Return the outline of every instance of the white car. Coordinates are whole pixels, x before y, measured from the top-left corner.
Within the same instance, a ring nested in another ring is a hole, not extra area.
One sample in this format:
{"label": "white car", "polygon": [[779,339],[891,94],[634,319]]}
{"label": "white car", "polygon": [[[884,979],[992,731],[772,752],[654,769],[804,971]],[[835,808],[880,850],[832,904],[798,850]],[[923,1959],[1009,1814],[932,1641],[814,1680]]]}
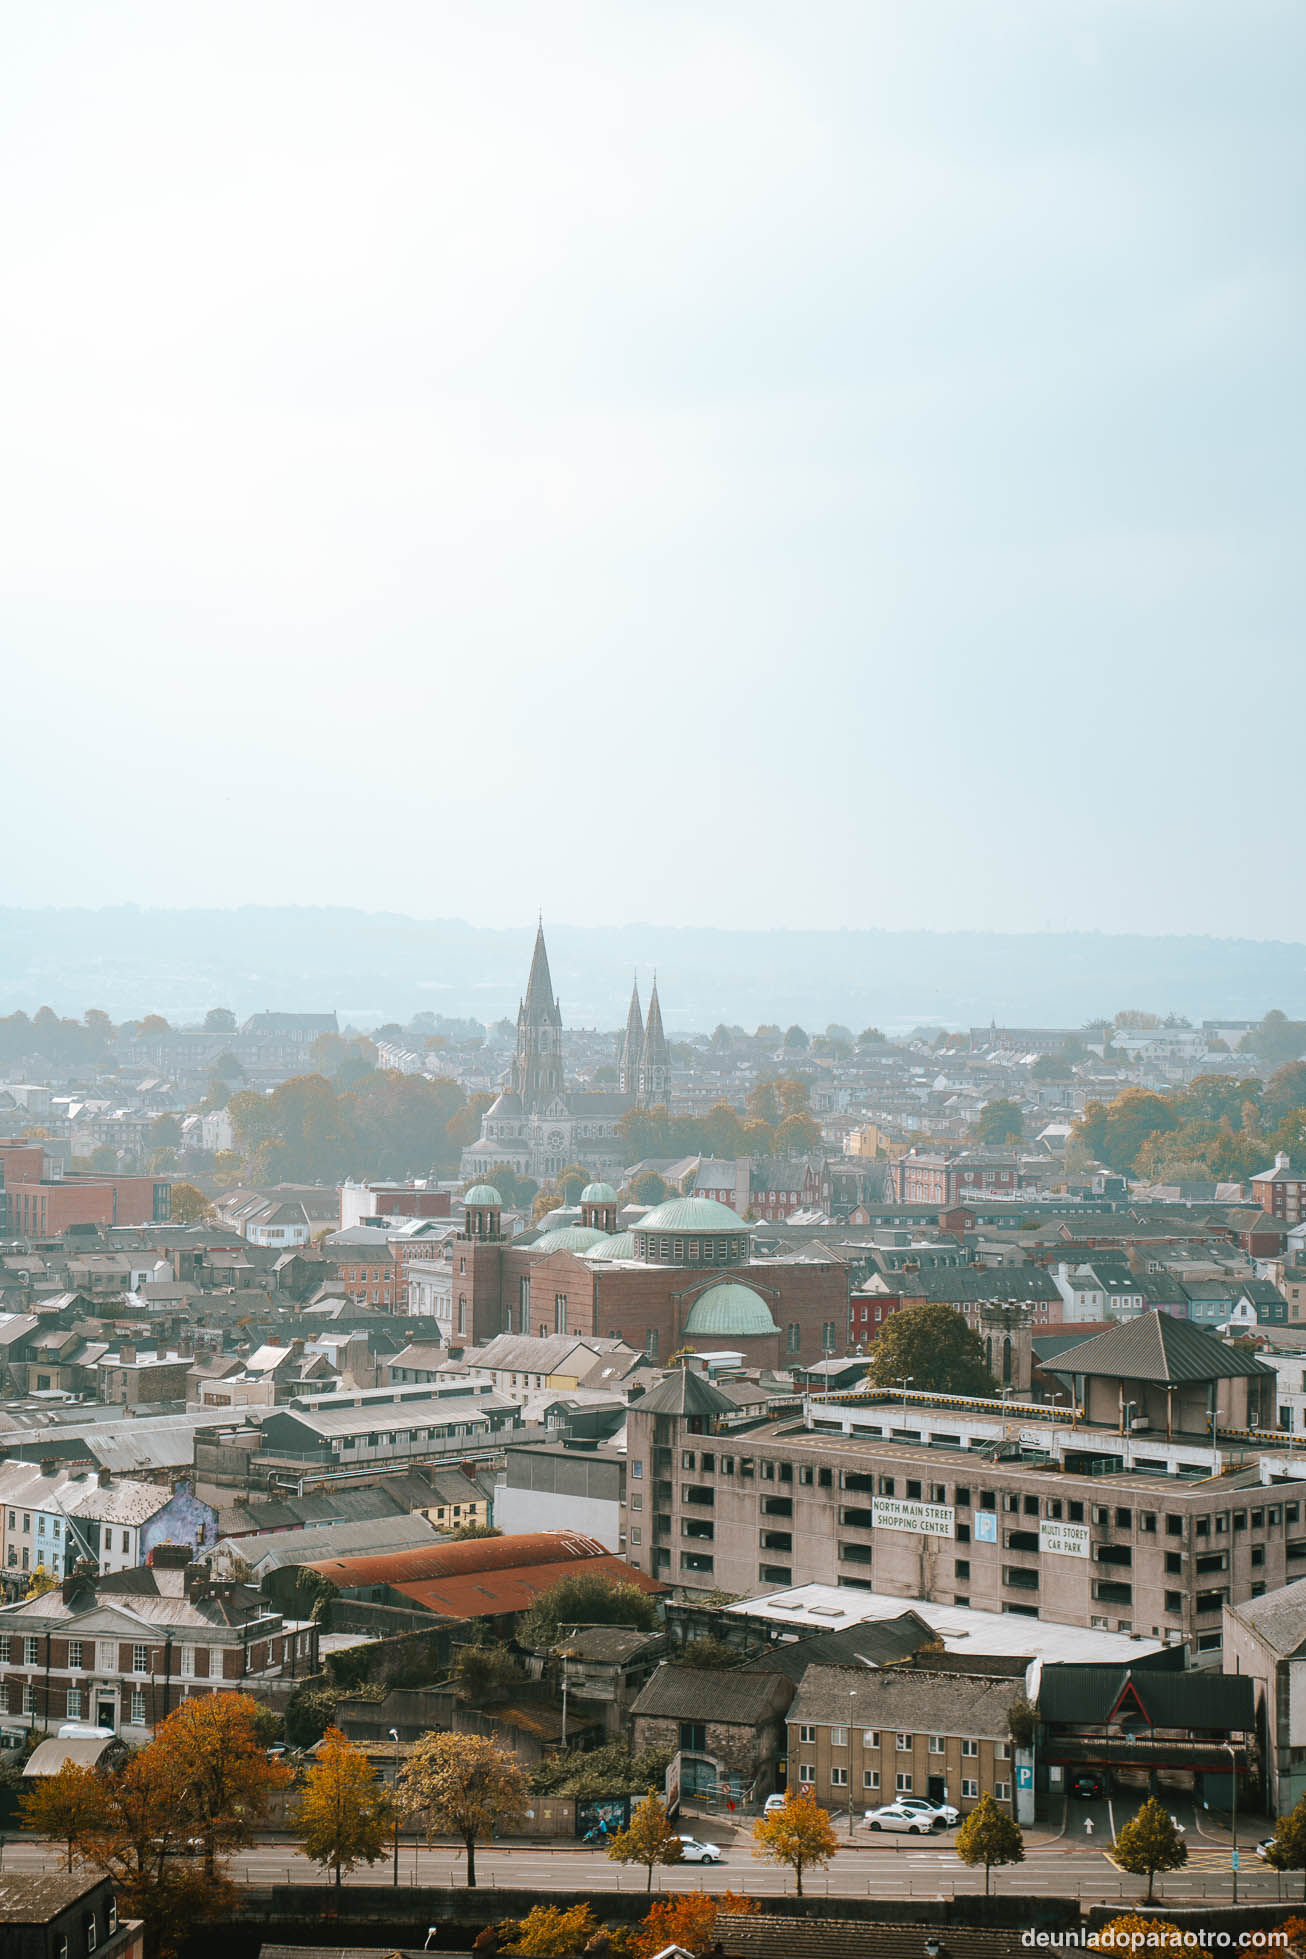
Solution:
{"label": "white car", "polygon": [[766,1798],[763,1811],[764,1815],[771,1815],[784,1808],[787,1798],[784,1793],[776,1792]]}
{"label": "white car", "polygon": [[936,1826],[934,1812],[910,1808],[896,1801],[867,1812],[864,1821],[873,1830],[888,1830],[927,1835],[932,1834]]}
{"label": "white car", "polygon": [[722,1854],[719,1847],[711,1843],[697,1840],[690,1836],[679,1837],[682,1861],[687,1863],[714,1864],[720,1863]]}
{"label": "white car", "polygon": [[936,1803],[923,1798],[903,1797],[896,1799],[896,1806],[920,1812],[938,1819],[945,1827],[953,1827],[960,1819],[960,1813],[955,1806],[945,1802]]}

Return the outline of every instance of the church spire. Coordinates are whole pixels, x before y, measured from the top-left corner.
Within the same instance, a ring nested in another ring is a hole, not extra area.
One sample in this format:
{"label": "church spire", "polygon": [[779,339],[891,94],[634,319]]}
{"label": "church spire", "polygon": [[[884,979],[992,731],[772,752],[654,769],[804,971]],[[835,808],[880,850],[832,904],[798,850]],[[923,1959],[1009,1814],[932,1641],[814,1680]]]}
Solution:
{"label": "church spire", "polygon": [[670,1055],[664,1032],[655,974],[653,981],[644,1036],[640,1072],[640,1101],[645,1106],[666,1103],[670,1082]]}
{"label": "church spire", "polygon": [[523,1005],[528,1017],[537,1024],[554,1015],[557,1011],[553,993],[547,952],[543,932],[541,915],[539,922],[525,997]]}
{"label": "church spire", "polygon": [[633,986],[619,1066],[619,1085],[621,1092],[633,1096],[638,1093],[644,1043],[643,1018],[636,977]]}
{"label": "church spire", "polygon": [[563,1092],[562,1047],[562,1016],[553,993],[541,918],[538,927],[526,992],[518,1011],[516,1052],[512,1075],[512,1088],[520,1095],[527,1114]]}

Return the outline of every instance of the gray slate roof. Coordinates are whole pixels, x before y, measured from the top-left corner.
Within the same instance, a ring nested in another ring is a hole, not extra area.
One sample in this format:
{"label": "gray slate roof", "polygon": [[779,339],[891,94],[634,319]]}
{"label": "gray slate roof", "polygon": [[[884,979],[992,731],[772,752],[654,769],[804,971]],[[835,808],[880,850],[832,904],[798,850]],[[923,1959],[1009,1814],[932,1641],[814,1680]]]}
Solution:
{"label": "gray slate roof", "polygon": [[850,1691],[856,1694],[853,1719],[857,1727],[974,1738],[1005,1739],[1009,1732],[1008,1711],[1017,1692],[1013,1679],[899,1668],[879,1670],[815,1666],[806,1671],[788,1717],[791,1724],[842,1725],[848,1722]]}
{"label": "gray slate roof", "polygon": [[753,1727],[784,1712],[793,1691],[792,1683],[780,1673],[691,1667],[663,1663],[646,1684],[632,1706],[631,1714],[682,1720],[709,1720],[717,1723]]}
{"label": "gray slate roof", "polygon": [[1272,1375],[1272,1368],[1231,1348],[1207,1330],[1163,1312],[1147,1312],[1076,1347],[1058,1371],[1175,1384],[1241,1377]]}
{"label": "gray slate roof", "polygon": [[669,1370],[658,1385],[648,1391],[637,1404],[642,1412],[658,1414],[712,1417],[735,1412],[735,1405],[701,1374],[684,1365]]}
{"label": "gray slate roof", "polygon": [[1230,1609],[1245,1623],[1280,1657],[1296,1656],[1306,1644],[1306,1579],[1301,1579],[1257,1598],[1244,1601]]}

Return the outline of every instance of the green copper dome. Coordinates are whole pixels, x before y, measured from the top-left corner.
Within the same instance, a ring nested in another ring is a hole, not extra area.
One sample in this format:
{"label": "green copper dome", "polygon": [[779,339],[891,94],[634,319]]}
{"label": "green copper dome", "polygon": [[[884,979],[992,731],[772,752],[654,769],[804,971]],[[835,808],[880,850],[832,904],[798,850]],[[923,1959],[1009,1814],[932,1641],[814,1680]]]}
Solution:
{"label": "green copper dome", "polygon": [[588,1262],[634,1259],[637,1255],[635,1241],[632,1231],[624,1231],[604,1238],[587,1253]]}
{"label": "green copper dome", "polygon": [[635,1222],[632,1228],[638,1232],[671,1233],[693,1233],[731,1231],[737,1232],[749,1229],[733,1210],[713,1199],[693,1197],[671,1199],[657,1206]]}
{"label": "green copper dome", "polygon": [[695,1301],[688,1314],[684,1328],[685,1336],[738,1337],[772,1335],[779,1332],[766,1301],[752,1288],[738,1282],[728,1282],[711,1287]]}
{"label": "green copper dome", "polygon": [[581,1204],[614,1204],[618,1202],[618,1192],[606,1182],[598,1181],[588,1185],[582,1190],[580,1200]]}
{"label": "green copper dome", "polygon": [[502,1207],[503,1199],[499,1191],[493,1186],[486,1184],[477,1184],[466,1192],[463,1199],[464,1205]]}
{"label": "green copper dome", "polygon": [[562,1251],[582,1253],[606,1239],[606,1234],[592,1227],[574,1225],[561,1227],[547,1232],[525,1248],[531,1252],[550,1253]]}

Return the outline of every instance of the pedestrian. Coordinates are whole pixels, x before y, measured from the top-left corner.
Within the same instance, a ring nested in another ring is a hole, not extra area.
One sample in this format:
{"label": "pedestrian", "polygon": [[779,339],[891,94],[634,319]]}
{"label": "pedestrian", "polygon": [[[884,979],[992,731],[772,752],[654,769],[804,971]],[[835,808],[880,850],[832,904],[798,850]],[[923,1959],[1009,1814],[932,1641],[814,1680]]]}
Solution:
{"label": "pedestrian", "polygon": [[1086,1817],[1084,1821],[1084,1831],[1086,1836],[1091,1838],[1094,1832],[1094,1827],[1092,1817]]}

